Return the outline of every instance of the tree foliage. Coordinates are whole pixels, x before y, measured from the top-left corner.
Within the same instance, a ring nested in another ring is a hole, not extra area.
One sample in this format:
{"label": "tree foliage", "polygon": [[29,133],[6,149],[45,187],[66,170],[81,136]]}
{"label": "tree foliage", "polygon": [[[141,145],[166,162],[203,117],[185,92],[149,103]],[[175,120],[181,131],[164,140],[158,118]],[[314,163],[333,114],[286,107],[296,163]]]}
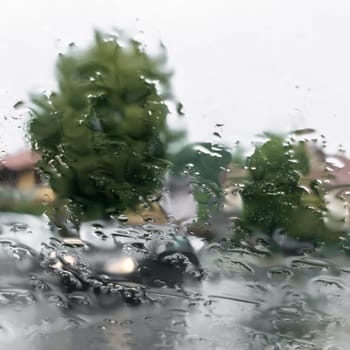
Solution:
{"label": "tree foliage", "polygon": [[313,242],[334,240],[338,239],[338,235],[331,231],[325,224],[324,217],[326,210],[324,195],[325,191],[321,184],[315,179],[310,179],[306,185],[307,189],[301,185],[303,178],[308,174],[310,165],[305,143],[289,141],[278,135],[269,135],[269,139],[261,145],[257,146],[254,153],[247,160],[248,175],[249,179],[242,192],[242,197],[244,206],[242,220],[243,225],[265,233],[271,234],[276,230],[282,230],[289,235],[295,238]]}
{"label": "tree foliage", "polygon": [[198,219],[203,222],[209,218],[213,212],[219,210],[223,200],[223,175],[231,160],[231,151],[222,145],[205,142],[200,142],[186,145],[177,153],[173,160],[172,171],[177,175],[186,173],[189,176],[192,187],[193,195],[198,205]]}
{"label": "tree foliage", "polygon": [[43,173],[47,175],[51,187],[57,193],[59,202],[64,202],[77,217],[84,219],[101,218],[128,208],[134,208],[141,199],[145,200],[161,187],[163,175],[168,166],[167,153],[168,144],[173,135],[167,127],[166,119],[169,111],[165,102],[171,95],[169,80],[170,75],[165,66],[166,60],[165,53],[154,58],[146,54],[139,42],[130,39],[121,44],[116,37],[108,37],[96,31],[94,43],[86,50],[78,50],[73,46],[67,54],[60,55],[57,65],[58,90],[48,95],[32,95],[33,108],[28,130],[33,148],[42,154],[42,160],[39,165]]}

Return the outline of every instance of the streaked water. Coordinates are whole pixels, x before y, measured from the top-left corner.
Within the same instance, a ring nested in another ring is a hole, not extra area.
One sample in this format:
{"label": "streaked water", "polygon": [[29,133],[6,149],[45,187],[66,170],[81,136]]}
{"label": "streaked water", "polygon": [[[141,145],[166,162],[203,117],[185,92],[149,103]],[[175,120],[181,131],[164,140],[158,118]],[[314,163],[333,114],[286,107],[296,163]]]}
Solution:
{"label": "streaked water", "polygon": [[[322,251],[296,256],[268,255],[261,250],[244,247],[237,249],[226,249],[217,244],[205,244],[196,254],[200,265],[188,254],[170,252],[159,261],[155,256],[155,241],[162,242],[168,247],[182,242],[181,230],[174,225],[131,227],[115,223],[106,225],[94,223],[85,227],[84,242],[60,239],[44,216],[40,218],[25,215],[2,214],[0,242],[1,249],[0,316],[1,348],[24,349],[215,349],[348,349],[350,318],[350,271],[348,258],[340,253]],[[129,257],[139,268],[140,273],[129,275],[130,261],[123,265],[116,262]],[[142,265],[147,260],[153,263]]]}

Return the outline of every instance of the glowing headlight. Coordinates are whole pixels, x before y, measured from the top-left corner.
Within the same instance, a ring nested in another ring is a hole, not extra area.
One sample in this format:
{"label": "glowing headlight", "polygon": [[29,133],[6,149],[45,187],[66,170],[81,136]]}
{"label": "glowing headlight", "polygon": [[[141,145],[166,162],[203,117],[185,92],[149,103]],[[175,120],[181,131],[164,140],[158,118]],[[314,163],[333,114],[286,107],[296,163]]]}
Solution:
{"label": "glowing headlight", "polygon": [[129,274],[135,271],[137,267],[137,266],[134,260],[129,256],[125,256],[117,259],[111,259],[107,261],[104,267],[104,271],[107,273],[114,274]]}

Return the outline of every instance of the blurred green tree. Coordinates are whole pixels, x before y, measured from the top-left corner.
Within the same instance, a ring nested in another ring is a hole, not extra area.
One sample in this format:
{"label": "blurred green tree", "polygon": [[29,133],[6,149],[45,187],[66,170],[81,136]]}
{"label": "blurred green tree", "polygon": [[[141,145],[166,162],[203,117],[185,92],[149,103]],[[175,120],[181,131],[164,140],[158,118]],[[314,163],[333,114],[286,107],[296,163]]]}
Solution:
{"label": "blurred green tree", "polygon": [[318,179],[306,179],[310,169],[310,158],[307,152],[307,146],[305,142],[300,141],[286,140],[283,136],[269,134],[267,142],[257,146],[253,154],[247,158],[246,164],[248,171],[248,180],[241,194],[243,201],[243,214],[241,220],[243,226],[252,228],[261,232],[272,235],[278,228],[293,238],[314,243],[335,241],[339,240],[339,232],[335,232],[326,226],[324,218],[327,210],[324,196],[326,189]]}
{"label": "blurred green tree", "polygon": [[57,195],[57,205],[65,205],[75,218],[82,220],[105,218],[128,208],[133,209],[162,187],[163,176],[169,165],[168,156],[168,147],[171,142],[182,136],[178,133],[171,132],[166,121],[169,111],[165,101],[172,96],[169,80],[171,75],[166,68],[166,56],[164,52],[153,58],[145,52],[139,42],[129,39],[121,44],[116,36],[108,36],[96,31],[93,45],[83,51],[71,46],[69,53],[59,56],[57,64],[58,90],[48,95],[31,95],[33,104],[28,130],[33,149],[40,152],[42,156],[39,166],[48,179],[50,185]]}

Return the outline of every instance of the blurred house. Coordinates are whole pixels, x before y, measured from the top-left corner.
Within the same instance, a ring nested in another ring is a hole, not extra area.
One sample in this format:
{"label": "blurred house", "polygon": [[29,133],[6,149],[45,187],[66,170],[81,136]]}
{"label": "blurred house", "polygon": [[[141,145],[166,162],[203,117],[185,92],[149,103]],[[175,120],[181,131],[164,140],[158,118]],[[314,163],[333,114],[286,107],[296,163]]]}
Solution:
{"label": "blurred house", "polygon": [[41,214],[44,209],[44,203],[49,203],[53,201],[55,196],[51,188],[42,182],[38,172],[37,172],[35,167],[37,163],[41,158],[39,154],[26,150],[13,155],[8,155],[0,160],[0,210],[4,211],[25,212],[36,214]]}
{"label": "blurred house", "polygon": [[9,155],[2,159],[0,159],[0,184],[3,186],[9,186],[24,190],[40,185],[40,178],[35,170],[35,166],[37,162],[41,159],[40,155],[34,152],[30,151],[23,151],[13,155]]}

